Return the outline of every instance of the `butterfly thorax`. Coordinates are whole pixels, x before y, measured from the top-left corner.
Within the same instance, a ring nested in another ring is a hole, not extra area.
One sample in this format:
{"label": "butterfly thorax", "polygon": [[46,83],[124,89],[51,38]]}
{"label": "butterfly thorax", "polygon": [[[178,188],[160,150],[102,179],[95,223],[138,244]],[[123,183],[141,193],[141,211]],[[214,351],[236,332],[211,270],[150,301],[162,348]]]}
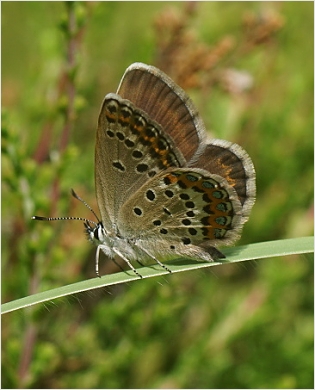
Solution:
{"label": "butterfly thorax", "polygon": [[86,233],[89,240],[92,242],[98,247],[108,256],[112,258],[119,252],[125,256],[129,256],[132,258],[136,258],[136,253],[131,242],[127,239],[121,236],[119,233],[117,226],[113,226],[112,231],[107,231],[104,227],[102,222],[100,222],[94,227],[85,222]]}

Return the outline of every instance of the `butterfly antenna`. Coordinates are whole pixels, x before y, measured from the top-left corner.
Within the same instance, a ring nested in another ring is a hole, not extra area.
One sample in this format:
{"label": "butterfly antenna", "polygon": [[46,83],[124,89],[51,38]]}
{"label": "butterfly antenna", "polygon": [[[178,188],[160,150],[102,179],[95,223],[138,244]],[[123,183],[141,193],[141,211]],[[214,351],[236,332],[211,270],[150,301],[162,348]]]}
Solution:
{"label": "butterfly antenna", "polygon": [[[33,216],[32,219],[34,220],[49,221],[68,220],[78,220],[93,224],[93,225],[97,226],[98,224],[88,219],[79,217],[47,217],[37,216]],[[83,203],[93,214],[96,218],[99,224],[101,222],[96,214],[92,208],[81,198],[77,195],[73,189],[71,189],[72,196]]]}
{"label": "butterfly antenna", "polygon": [[101,222],[98,217],[94,211],[91,207],[91,206],[86,203],[82,198],[77,195],[73,189],[71,189],[72,196],[83,203],[93,214],[96,218],[98,222]]}
{"label": "butterfly antenna", "polygon": [[96,226],[98,224],[93,221],[89,220],[85,218],[77,217],[54,217],[56,218],[51,217],[33,216],[32,217],[33,220],[50,221],[67,220],[78,220],[83,221],[87,223],[90,223]]}

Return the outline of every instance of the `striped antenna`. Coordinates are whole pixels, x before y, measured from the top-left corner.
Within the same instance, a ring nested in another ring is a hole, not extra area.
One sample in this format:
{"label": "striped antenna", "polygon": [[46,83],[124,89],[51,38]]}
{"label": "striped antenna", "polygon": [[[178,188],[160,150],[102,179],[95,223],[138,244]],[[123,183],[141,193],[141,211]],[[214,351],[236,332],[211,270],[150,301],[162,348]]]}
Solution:
{"label": "striped antenna", "polygon": [[[87,223],[90,223],[96,226],[98,225],[97,223],[88,219],[79,217],[70,217],[72,216],[66,217],[47,217],[37,216],[33,216],[32,218],[33,220],[48,221],[68,220],[76,220],[83,221]],[[73,189],[71,189],[72,196],[83,203],[93,214],[96,218],[99,224],[101,222],[98,217],[94,211],[82,198],[77,195]]]}

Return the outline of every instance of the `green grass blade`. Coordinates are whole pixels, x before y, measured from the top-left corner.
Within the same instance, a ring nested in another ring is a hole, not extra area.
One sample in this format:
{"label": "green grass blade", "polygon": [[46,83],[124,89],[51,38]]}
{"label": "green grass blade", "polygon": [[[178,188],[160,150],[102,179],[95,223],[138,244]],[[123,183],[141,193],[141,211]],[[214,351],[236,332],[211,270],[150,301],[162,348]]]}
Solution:
{"label": "green grass blade", "polygon": [[[209,263],[194,262],[182,260],[168,264],[168,268],[174,273],[186,271],[230,263],[281,256],[296,254],[310,253],[314,252],[314,237],[302,237],[297,238],[266,242],[231,248],[226,248],[222,251],[227,257],[224,261]],[[86,280],[29,296],[6,303],[2,304],[1,309],[2,314],[43,302],[89,290],[132,281],[141,281],[131,270],[127,271],[103,276],[100,278],[95,278]],[[141,275],[145,278],[170,274],[156,265],[155,265],[150,267],[144,267],[140,269]]]}

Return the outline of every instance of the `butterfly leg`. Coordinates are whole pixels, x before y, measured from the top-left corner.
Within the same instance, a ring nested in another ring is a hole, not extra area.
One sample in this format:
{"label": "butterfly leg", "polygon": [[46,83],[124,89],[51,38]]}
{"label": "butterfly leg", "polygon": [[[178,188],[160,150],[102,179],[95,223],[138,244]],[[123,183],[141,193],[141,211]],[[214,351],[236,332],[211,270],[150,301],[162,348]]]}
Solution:
{"label": "butterfly leg", "polygon": [[127,263],[129,267],[133,270],[136,275],[142,279],[142,275],[134,268],[130,262],[120,251],[115,248],[113,248],[113,251]]}
{"label": "butterfly leg", "polygon": [[98,245],[96,252],[96,257],[95,270],[97,277],[99,277],[100,279],[99,268],[99,255],[101,247],[99,246]]}
{"label": "butterfly leg", "polygon": [[120,268],[120,269],[123,273],[125,271],[121,265],[113,258],[111,260],[115,263],[118,268]]}
{"label": "butterfly leg", "polygon": [[[95,268],[96,274],[99,278],[101,277],[99,273],[99,254],[101,247],[101,246],[100,244],[97,248],[96,257],[96,266]],[[121,266],[121,265],[116,262],[114,258],[111,259],[117,266],[118,267],[124,272],[125,271]]]}
{"label": "butterfly leg", "polygon": [[170,273],[172,273],[172,272],[166,265],[161,262],[153,255],[151,253],[135,242],[135,246],[136,244],[138,248],[139,248],[144,252],[158,264],[164,269]]}

